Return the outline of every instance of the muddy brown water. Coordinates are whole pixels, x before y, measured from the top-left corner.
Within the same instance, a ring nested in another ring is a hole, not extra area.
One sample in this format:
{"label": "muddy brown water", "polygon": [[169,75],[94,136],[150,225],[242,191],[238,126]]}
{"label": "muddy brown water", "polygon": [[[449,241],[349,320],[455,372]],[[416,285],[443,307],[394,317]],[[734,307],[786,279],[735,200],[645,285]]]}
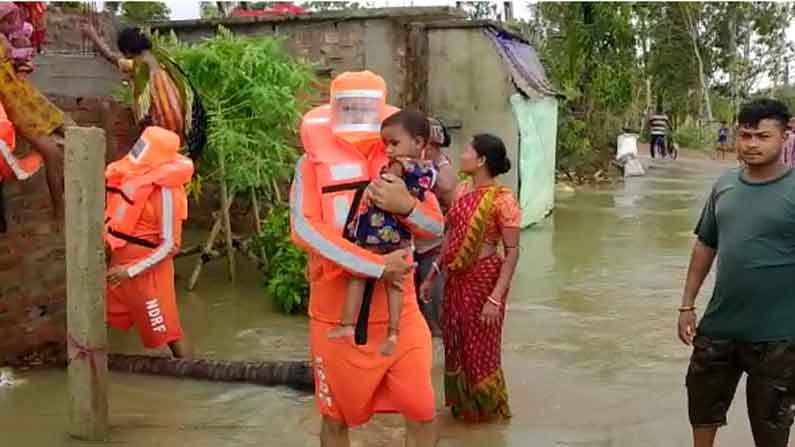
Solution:
{"label": "muddy brown water", "polygon": [[[726,166],[703,160],[653,163],[648,176],[612,186],[583,189],[559,196],[554,217],[522,234],[522,258],[512,291],[505,332],[504,360],[514,418],[506,423],[470,427],[453,421],[441,405],[441,393],[437,394],[441,447],[608,446],[679,447],[690,443],[683,381],[689,350],[677,343],[673,329],[691,242],[691,231],[711,182]],[[112,432],[108,445],[129,446],[316,446],[319,424],[310,397],[286,389],[119,374],[112,374],[110,393]],[[245,267],[237,286],[226,283],[223,263],[210,265],[196,292],[180,294],[184,324],[199,355],[225,359],[304,359],[307,355],[307,320],[282,316],[273,311],[253,270]],[[70,440],[66,434],[68,397],[64,370],[16,373],[26,384],[0,390],[0,445],[40,447],[97,445]],[[354,446],[401,446],[402,424],[396,416],[378,416],[369,424],[353,432]],[[752,446],[743,400],[739,398],[730,414],[730,424],[718,435],[721,446]],[[112,333],[111,340],[114,351],[138,352],[135,335]],[[436,341],[434,379],[439,391],[442,371],[441,346]],[[179,260],[181,290],[193,263]]]}

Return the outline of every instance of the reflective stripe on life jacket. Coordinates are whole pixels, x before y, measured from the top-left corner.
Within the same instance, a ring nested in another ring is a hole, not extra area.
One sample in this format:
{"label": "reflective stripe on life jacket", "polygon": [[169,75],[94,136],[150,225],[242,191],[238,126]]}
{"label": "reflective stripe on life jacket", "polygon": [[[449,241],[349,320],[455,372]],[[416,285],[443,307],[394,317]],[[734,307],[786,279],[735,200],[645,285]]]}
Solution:
{"label": "reflective stripe on life jacket", "polygon": [[37,152],[33,152],[21,158],[15,157],[13,153],[15,149],[15,133],[13,125],[8,118],[1,103],[0,105],[0,181],[7,180],[25,180],[29,178],[37,172],[43,164],[42,157]]}

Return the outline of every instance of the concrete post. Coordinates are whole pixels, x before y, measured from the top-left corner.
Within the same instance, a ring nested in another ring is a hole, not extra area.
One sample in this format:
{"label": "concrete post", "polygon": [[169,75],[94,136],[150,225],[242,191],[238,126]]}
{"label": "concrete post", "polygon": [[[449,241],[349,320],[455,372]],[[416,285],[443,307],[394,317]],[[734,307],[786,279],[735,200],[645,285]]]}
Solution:
{"label": "concrete post", "polygon": [[68,373],[70,396],[70,416],[69,434],[76,438],[95,441],[104,441],[108,436],[107,363],[107,332],[105,324],[105,303],[104,299],[105,271],[103,228],[105,185],[104,174],[106,144],[103,130],[96,128],[68,127],[66,131],[65,176],[67,287],[67,304],[69,368]]}

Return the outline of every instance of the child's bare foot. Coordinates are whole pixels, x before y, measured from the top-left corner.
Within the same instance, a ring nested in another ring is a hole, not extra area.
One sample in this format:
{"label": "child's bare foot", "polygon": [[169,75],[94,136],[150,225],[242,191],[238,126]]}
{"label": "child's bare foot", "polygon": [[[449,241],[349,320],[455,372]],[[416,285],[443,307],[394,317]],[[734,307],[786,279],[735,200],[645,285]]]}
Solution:
{"label": "child's bare foot", "polygon": [[387,338],[382,345],[381,350],[381,354],[384,356],[391,356],[394,352],[397,344],[398,338],[397,329],[389,328],[389,334]]}
{"label": "child's bare foot", "polygon": [[351,324],[340,324],[339,326],[328,331],[327,338],[332,339],[353,336],[355,331],[354,330],[354,326]]}

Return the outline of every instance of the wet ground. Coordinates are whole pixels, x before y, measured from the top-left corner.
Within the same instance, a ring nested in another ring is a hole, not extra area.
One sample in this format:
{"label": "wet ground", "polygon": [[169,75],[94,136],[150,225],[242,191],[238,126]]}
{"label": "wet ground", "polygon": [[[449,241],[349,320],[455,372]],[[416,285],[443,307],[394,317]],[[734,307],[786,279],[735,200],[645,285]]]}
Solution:
{"label": "wet ground", "polygon": [[[505,332],[504,361],[514,417],[509,423],[474,427],[455,423],[440,406],[441,447],[541,447],[552,446],[681,447],[690,443],[683,381],[689,351],[675,339],[675,321],[692,238],[690,233],[711,182],[730,164],[685,159],[652,164],[648,176],[608,187],[586,188],[559,196],[554,217],[523,234],[520,266],[512,293]],[[288,390],[113,374],[110,397],[112,429],[110,446],[269,446],[292,447],[317,445],[318,420],[309,397]],[[275,315],[250,270],[234,289],[225,282],[222,264],[212,265],[195,292],[181,295],[184,322],[199,355],[227,359],[302,359],[306,357],[306,320]],[[14,388],[0,390],[0,445],[42,447],[89,445],[66,438],[67,398],[65,371],[44,371],[19,374],[27,383]],[[386,415],[353,432],[354,446],[399,446],[402,431],[399,419]],[[730,416],[730,425],[718,434],[721,447],[752,445],[745,417],[744,399],[738,398]],[[132,334],[112,334],[114,351],[136,352],[137,341]],[[441,349],[437,342],[434,376],[438,386],[441,375]],[[181,290],[192,263],[180,260]]]}

